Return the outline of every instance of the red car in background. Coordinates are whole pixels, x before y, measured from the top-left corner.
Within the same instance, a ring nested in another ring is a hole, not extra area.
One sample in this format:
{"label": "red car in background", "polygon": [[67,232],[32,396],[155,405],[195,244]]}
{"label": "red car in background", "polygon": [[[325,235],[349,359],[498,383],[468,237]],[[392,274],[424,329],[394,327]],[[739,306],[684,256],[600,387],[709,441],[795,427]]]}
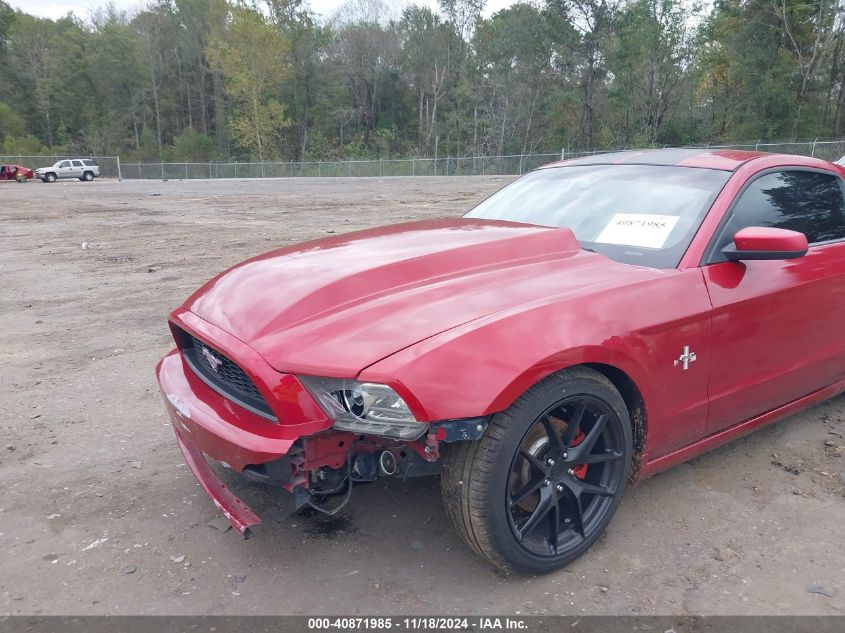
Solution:
{"label": "red car in background", "polygon": [[660,150],[603,155],[548,165],[519,178],[458,219],[415,222],[331,237],[271,252],[238,265],[209,281],[169,317],[176,346],[159,364],[156,372],[182,453],[197,479],[235,528],[246,536],[261,519],[217,479],[206,460],[221,462],[248,478],[284,492],[280,502],[290,511],[306,507],[333,514],[349,500],[354,485],[386,476],[439,475],[446,511],[464,540],[480,555],[504,569],[537,574],[559,568],[585,552],[604,531],[628,485],[845,390],[845,168],[817,159],[739,151]]}
{"label": "red car in background", "polygon": [[34,174],[31,169],[15,164],[4,164],[0,166],[0,181],[5,180],[17,180],[19,175],[23,175],[27,180],[32,179]]}

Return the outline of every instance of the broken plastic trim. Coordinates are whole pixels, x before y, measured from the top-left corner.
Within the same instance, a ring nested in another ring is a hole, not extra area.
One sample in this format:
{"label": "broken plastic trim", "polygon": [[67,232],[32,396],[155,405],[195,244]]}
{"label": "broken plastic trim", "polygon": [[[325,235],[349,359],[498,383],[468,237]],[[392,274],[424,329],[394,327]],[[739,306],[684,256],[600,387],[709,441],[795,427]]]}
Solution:
{"label": "broken plastic trim", "polygon": [[430,433],[434,434],[436,439],[448,443],[463,441],[473,441],[481,438],[488,425],[487,418],[483,417],[476,417],[474,418],[469,418],[449,420],[432,423],[430,429]]}

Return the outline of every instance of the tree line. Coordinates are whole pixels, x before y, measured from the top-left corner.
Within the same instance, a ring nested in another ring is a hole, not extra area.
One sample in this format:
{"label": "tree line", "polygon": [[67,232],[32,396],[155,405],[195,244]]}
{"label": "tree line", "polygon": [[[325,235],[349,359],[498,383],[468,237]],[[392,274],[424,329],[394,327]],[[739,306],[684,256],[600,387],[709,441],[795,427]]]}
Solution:
{"label": "tree line", "polygon": [[392,18],[382,0],[351,0],[327,21],[318,19],[304,0],[153,0],[137,12],[123,13],[108,5],[83,18],[72,14],[57,20],[41,19],[15,10],[0,0],[0,154],[69,153],[130,156],[142,160],[207,160],[233,157],[244,160],[330,160],[335,158],[461,156],[521,154],[560,148],[584,149],[729,141],[842,136],[845,119],[845,0],[718,0],[706,10],[695,0],[543,0],[519,2],[485,19],[484,0],[439,0],[439,11],[411,4]]}

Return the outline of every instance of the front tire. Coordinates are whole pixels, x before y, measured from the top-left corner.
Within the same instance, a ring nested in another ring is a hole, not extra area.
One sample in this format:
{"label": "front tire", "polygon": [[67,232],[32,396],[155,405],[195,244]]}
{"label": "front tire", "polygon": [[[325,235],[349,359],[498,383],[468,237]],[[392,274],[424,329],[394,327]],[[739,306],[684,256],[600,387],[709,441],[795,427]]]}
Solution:
{"label": "front tire", "polygon": [[553,374],[526,391],[505,411],[494,416],[480,441],[449,444],[445,453],[440,485],[447,514],[466,542],[480,555],[504,570],[535,574],[549,572],[567,565],[588,550],[601,535],[617,509],[630,473],[633,449],[631,423],[623,398],[607,378],[589,368],[575,367]]}
{"label": "front tire", "polygon": [[44,182],[50,183],[54,183],[57,179],[56,174],[52,173],[47,173],[44,179]]}

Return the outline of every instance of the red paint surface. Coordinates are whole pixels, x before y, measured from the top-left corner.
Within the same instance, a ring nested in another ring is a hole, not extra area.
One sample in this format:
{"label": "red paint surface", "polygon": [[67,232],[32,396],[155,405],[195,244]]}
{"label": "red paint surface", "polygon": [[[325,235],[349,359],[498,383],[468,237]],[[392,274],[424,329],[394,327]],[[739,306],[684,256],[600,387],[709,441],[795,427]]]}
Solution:
{"label": "red paint surface", "polygon": [[713,306],[712,318],[713,328],[709,385],[710,411],[709,431],[717,431],[780,406],[845,378],[845,338],[842,334],[842,322],[845,315],[845,242],[812,247],[806,256],[789,260],[715,264],[703,268]]}
{"label": "red paint surface", "polygon": [[181,451],[186,463],[201,486],[212,499],[217,507],[230,522],[232,526],[246,538],[250,537],[250,529],[261,523],[260,518],[242,501],[233,494],[217,477],[208,465],[202,453],[196,445],[184,439],[183,432],[177,427],[174,419],[174,431]]}
{"label": "red paint surface", "polygon": [[736,232],[733,239],[736,249],[743,251],[748,250],[757,251],[802,252],[807,250],[808,244],[806,236],[800,232],[768,227],[746,227]]}

